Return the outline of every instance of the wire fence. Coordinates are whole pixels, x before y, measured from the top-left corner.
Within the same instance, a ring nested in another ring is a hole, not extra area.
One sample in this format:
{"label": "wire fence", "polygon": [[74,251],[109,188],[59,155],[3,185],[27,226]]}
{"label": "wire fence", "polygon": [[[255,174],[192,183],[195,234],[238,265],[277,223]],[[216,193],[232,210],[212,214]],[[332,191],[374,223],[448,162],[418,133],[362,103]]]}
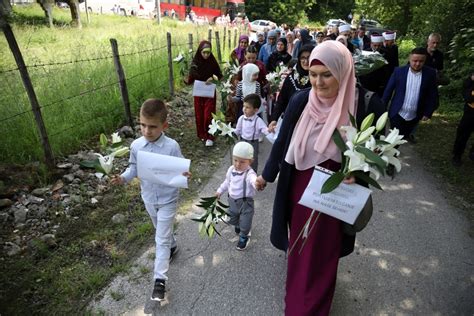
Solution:
{"label": "wire fence", "polygon": [[[133,124],[132,110],[137,110],[144,99],[150,96],[159,96],[165,99],[174,96],[175,80],[182,81],[173,59],[179,53],[190,49],[194,50],[201,39],[208,39],[208,34],[197,31],[197,36],[190,33],[186,40],[168,33],[166,44],[131,49],[120,53],[112,48],[112,53],[60,61],[43,62],[36,57],[31,64],[17,64],[16,68],[0,70],[0,81],[5,83],[3,92],[0,92],[0,131],[3,139],[0,145],[0,162],[8,162],[35,159],[45,159],[48,166],[53,166],[55,161],[48,161],[48,150],[54,160],[53,147],[55,154],[66,152],[92,136],[100,132],[116,128],[120,121]],[[15,145],[18,141],[18,136],[27,141],[20,152]],[[216,43],[212,47],[225,50],[226,42]],[[214,42],[218,39],[213,32],[208,32]],[[40,125],[45,126],[43,136]],[[22,53],[12,51],[13,55]],[[229,40],[228,51],[231,44]],[[38,117],[42,120],[39,124]],[[28,85],[32,87],[30,92]]]}

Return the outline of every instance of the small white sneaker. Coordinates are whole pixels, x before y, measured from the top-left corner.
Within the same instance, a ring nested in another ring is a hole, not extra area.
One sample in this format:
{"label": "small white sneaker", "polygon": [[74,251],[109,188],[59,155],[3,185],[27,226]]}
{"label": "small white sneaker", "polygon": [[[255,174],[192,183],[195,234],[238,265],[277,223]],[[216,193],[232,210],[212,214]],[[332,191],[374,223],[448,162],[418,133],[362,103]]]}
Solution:
{"label": "small white sneaker", "polygon": [[215,143],[211,140],[210,139],[206,140],[205,146],[208,147],[212,147],[214,144]]}

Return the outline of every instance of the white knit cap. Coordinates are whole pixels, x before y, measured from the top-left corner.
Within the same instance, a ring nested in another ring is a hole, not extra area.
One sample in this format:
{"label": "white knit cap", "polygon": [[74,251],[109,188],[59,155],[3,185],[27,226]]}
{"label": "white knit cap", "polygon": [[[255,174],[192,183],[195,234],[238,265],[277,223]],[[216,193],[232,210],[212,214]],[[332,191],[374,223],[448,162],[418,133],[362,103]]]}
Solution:
{"label": "white knit cap", "polygon": [[254,151],[252,145],[246,142],[239,142],[234,146],[233,151],[233,156],[234,156],[245,159],[253,159]]}
{"label": "white knit cap", "polygon": [[388,32],[383,32],[382,34],[385,40],[395,40],[396,38],[396,33],[394,32],[390,32],[390,31]]}
{"label": "white knit cap", "polygon": [[343,24],[341,25],[340,25],[338,29],[340,33],[341,32],[344,32],[351,31],[351,26],[347,24]]}
{"label": "white knit cap", "polygon": [[371,35],[371,42],[376,43],[382,43],[384,41],[384,37],[380,35]]}

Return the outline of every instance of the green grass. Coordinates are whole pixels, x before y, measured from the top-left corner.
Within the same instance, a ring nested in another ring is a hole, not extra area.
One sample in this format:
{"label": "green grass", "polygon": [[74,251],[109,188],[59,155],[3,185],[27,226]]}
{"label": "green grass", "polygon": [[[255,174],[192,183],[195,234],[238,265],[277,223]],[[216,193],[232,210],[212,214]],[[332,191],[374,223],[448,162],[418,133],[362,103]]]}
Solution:
{"label": "green grass", "polygon": [[[56,28],[48,29],[38,5],[15,7],[13,29],[26,63],[39,102],[42,107],[42,114],[53,151],[56,157],[72,152],[94,136],[102,132],[109,133],[126,121],[115,71],[109,38],[117,38],[121,60],[127,79],[127,84],[132,113],[136,113],[139,106],[144,100],[150,97],[169,99],[169,86],[166,41],[166,31],[172,33],[173,57],[180,51],[188,51],[188,33],[192,33],[195,48],[200,39],[207,38],[207,27],[196,27],[164,19],[163,26],[158,26],[155,21],[102,15],[91,15],[91,24],[87,25],[83,20],[83,29],[76,29],[68,26],[69,16],[67,11],[55,8],[54,13]],[[24,163],[33,160],[42,160],[43,152],[35,125],[29,102],[18,71],[7,71],[16,68],[13,57],[3,36],[0,40],[0,81],[3,87],[0,91],[0,118],[11,118],[0,123],[0,132],[2,139],[0,146],[0,162],[9,163]],[[176,89],[181,86],[178,65],[175,64]],[[229,56],[229,48],[222,52],[224,61]]]}

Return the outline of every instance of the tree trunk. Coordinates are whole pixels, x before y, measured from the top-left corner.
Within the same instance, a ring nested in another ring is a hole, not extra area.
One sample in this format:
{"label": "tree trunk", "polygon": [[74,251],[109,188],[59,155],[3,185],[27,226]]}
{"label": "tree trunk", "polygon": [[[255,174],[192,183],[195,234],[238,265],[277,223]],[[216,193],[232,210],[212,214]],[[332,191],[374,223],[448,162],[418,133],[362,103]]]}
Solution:
{"label": "tree trunk", "polygon": [[72,20],[71,25],[75,27],[81,28],[82,26],[80,17],[79,4],[78,0],[69,0],[68,3],[70,7],[71,15]]}

